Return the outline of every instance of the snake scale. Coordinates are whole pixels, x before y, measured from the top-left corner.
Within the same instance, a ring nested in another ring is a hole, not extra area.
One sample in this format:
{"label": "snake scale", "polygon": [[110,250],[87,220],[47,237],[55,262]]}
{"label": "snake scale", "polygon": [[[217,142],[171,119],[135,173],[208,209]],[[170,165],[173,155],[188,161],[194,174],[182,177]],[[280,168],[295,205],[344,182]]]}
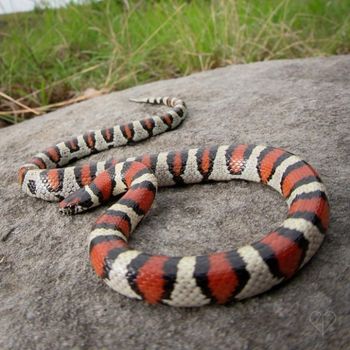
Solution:
{"label": "snake scale", "polygon": [[[68,163],[97,152],[143,140],[175,128],[185,119],[187,112],[185,103],[181,99],[166,97],[138,99],[132,101],[155,104],[163,104],[171,108],[164,113],[122,125],[91,131],[55,145],[36,155],[19,169],[19,181],[24,192],[31,196],[50,201],[59,201],[60,211],[66,214],[75,214],[99,205],[114,197],[120,198],[95,222],[89,238],[90,259],[95,272],[113,289],[130,298],[141,299],[153,304],[160,303],[175,306],[199,306],[212,303],[225,304],[259,294],[292,277],[315,253],[323,241],[329,222],[329,208],[325,187],[315,170],[299,157],[280,149],[262,145],[240,144],[215,146],[145,155],[120,161],[110,160],[63,168]],[[286,200],[289,208],[287,217],[282,224],[257,242],[229,251],[200,256],[173,257],[161,255],[151,255],[129,248],[128,241],[132,232],[150,209],[158,187],[226,180],[241,179],[266,184],[278,191]]]}

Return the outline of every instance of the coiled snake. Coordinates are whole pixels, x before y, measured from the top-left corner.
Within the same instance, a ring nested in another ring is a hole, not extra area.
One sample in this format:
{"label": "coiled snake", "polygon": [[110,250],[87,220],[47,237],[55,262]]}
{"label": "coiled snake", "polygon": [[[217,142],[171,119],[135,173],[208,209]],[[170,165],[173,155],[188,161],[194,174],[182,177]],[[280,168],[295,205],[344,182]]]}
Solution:
{"label": "coiled snake", "polygon": [[[100,151],[142,140],[175,128],[185,119],[187,110],[184,102],[177,98],[159,97],[132,101],[156,104],[163,104],[172,108],[165,113],[126,124],[89,132],[53,146],[36,155],[19,169],[19,180],[23,191],[31,196],[50,201],[59,201],[60,212],[74,214],[95,207],[115,196],[122,197],[95,221],[89,240],[90,261],[97,274],[112,288],[128,297],[145,300],[150,303],[162,303],[175,306],[199,306],[211,303],[225,304],[259,294],[292,277],[316,252],[323,240],[329,221],[329,208],[324,186],[315,170],[303,160],[288,152],[268,146],[243,144],[207,147],[186,150],[148,154],[118,162],[114,160],[90,163],[80,166],[61,168],[70,162]],[[132,232],[150,209],[158,187],[226,180],[240,179],[267,184],[282,194],[289,207],[288,216],[281,226],[266,235],[259,241],[230,251],[201,256],[171,257],[162,255],[151,255],[128,248],[128,240]]]}

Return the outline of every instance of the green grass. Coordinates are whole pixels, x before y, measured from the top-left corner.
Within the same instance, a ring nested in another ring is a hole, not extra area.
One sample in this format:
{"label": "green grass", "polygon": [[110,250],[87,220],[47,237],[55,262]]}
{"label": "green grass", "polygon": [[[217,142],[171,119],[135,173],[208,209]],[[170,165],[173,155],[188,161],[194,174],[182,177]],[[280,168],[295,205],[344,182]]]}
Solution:
{"label": "green grass", "polygon": [[[37,10],[31,13],[0,16],[0,90],[3,94],[0,103],[0,117],[10,123],[18,122],[34,114],[14,112],[25,108],[17,102],[36,109],[39,114],[53,108],[47,105],[68,100],[80,94],[87,88],[93,88],[99,91],[119,90],[145,82],[181,76],[230,64],[276,59],[306,57],[346,53],[350,53],[350,0],[277,0],[263,1],[259,0],[173,1],[126,1],[107,0],[86,5],[73,5],[57,10]],[[9,101],[8,95],[18,102]],[[124,5],[129,2],[129,9]]]}

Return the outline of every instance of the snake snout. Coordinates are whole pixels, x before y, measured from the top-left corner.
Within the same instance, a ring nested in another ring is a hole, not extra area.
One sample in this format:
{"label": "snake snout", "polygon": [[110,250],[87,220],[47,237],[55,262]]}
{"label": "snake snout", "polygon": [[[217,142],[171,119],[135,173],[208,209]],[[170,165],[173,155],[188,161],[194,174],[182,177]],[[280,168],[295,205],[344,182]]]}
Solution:
{"label": "snake snout", "polygon": [[79,198],[74,197],[71,200],[69,195],[68,197],[62,200],[59,204],[59,212],[65,215],[74,215],[78,213],[83,211],[83,209],[79,204]]}
{"label": "snake snout", "polygon": [[81,188],[76,191],[72,193],[62,200],[59,204],[59,209],[61,213],[68,215],[74,215],[78,213],[80,213],[89,209],[92,205],[91,197],[87,191],[83,188]]}

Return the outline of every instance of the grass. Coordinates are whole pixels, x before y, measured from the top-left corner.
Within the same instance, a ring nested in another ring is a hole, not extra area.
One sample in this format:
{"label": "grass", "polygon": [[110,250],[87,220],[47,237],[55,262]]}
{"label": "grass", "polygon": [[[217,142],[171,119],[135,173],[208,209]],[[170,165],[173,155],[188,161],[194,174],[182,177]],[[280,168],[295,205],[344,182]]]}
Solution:
{"label": "grass", "polygon": [[275,59],[317,56],[350,53],[350,0],[278,0],[262,1],[258,0],[174,1],[127,1],[105,0],[84,5],[70,5],[66,8],[39,10],[29,13],[0,16],[0,118],[9,123],[16,123],[34,115],[38,115],[61,106],[88,98],[89,94],[84,93],[85,89],[92,88],[93,95],[121,89],[146,82],[180,76],[225,65]]}

